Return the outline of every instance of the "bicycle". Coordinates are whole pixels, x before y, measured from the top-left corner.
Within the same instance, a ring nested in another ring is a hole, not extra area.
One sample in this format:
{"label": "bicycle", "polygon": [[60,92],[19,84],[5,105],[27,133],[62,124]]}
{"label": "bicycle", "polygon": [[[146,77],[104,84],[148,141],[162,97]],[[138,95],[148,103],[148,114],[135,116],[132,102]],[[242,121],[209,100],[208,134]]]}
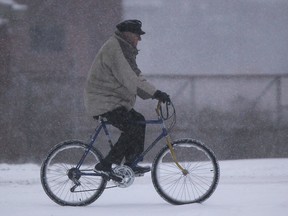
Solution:
{"label": "bicycle", "polygon": [[[166,105],[166,110],[163,111],[162,105],[159,101],[156,109],[157,119],[143,121],[136,124],[157,124],[161,125],[162,132],[144,151],[133,163],[132,167],[142,160],[145,156],[161,139],[165,137],[167,145],[160,150],[154,159],[151,170],[151,176],[154,187],[160,196],[169,203],[177,205],[203,202],[211,196],[216,189],[219,179],[219,166],[216,158],[213,152],[201,142],[190,138],[179,139],[174,141],[171,140],[170,132],[176,122],[176,114],[175,109],[172,103]],[[65,141],[52,148],[41,166],[41,183],[46,194],[55,202],[60,205],[75,206],[84,206],[92,203],[99,198],[105,189],[115,187],[126,188],[133,184],[135,177],[133,170],[129,167],[124,165],[115,165],[112,171],[121,177],[121,181],[110,179],[106,176],[94,170],[94,166],[103,158],[102,153],[94,146],[100,131],[104,130],[106,136],[109,144],[113,146],[107,126],[108,122],[103,118],[99,117],[99,123],[94,132],[89,143],[78,140]],[[107,187],[107,182],[111,180],[113,186]],[[169,126],[165,126],[169,119]]]}

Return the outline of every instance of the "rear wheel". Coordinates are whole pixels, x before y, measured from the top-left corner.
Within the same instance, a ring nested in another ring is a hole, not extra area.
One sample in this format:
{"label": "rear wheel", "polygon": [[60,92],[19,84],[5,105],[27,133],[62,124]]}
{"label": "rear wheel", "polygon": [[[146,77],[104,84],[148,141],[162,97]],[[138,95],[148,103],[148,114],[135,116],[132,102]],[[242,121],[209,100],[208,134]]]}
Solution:
{"label": "rear wheel", "polygon": [[216,189],[219,178],[219,166],[213,152],[208,148],[198,141],[190,139],[181,139],[183,140],[178,140],[173,143],[173,147],[179,164],[186,170],[183,172],[177,167],[173,160],[168,146],[164,147],[158,154],[153,162],[152,173],[152,179],[154,187],[161,197],[170,203],[175,204],[185,204],[202,202],[210,197]]}
{"label": "rear wheel", "polygon": [[[102,157],[100,152],[93,148],[89,151],[80,168],[77,167],[77,165],[89,146],[80,141],[67,141],[59,144],[51,150],[47,157],[42,164],[41,171],[41,182],[44,190],[49,197],[55,202],[60,205],[77,206],[82,206],[90,204],[96,200],[102,193],[106,187],[107,181],[100,176],[95,176],[93,169],[95,165],[100,161]],[[87,175],[83,175],[84,172]]]}

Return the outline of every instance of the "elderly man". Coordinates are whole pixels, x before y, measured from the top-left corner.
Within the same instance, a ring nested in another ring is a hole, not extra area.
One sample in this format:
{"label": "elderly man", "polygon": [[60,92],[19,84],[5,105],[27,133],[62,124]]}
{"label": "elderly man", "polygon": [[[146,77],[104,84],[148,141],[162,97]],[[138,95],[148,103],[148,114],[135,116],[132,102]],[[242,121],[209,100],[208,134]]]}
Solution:
{"label": "elderly man", "polygon": [[104,117],[114,126],[121,130],[121,134],[117,142],[103,160],[94,167],[96,171],[113,175],[112,164],[120,164],[125,156],[125,165],[130,166],[135,174],[143,174],[150,171],[150,167],[137,166],[131,166],[134,159],[143,152],[144,148],[145,130],[145,124],[131,124],[131,122],[140,121],[145,121],[144,116],[133,109],[137,96],[143,99],[155,98],[163,102],[170,102],[169,95],[157,89],[142,76],[141,72],[136,63],[136,55],[138,54],[137,45],[141,39],[141,35],[146,33],[141,29],[142,25],[141,21],[137,20],[127,20],[117,24],[115,34],[108,39],[101,48],[96,56],[89,73],[85,90],[85,104],[89,114],[95,118],[100,116]]}

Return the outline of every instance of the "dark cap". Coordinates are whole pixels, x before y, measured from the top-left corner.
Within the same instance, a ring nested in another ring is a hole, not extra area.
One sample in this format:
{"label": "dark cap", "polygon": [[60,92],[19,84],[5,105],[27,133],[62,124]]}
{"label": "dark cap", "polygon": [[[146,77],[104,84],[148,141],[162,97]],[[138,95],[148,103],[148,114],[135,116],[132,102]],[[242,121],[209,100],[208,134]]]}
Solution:
{"label": "dark cap", "polygon": [[117,25],[116,26],[117,29],[121,32],[130,32],[141,35],[145,34],[144,30],[143,32],[141,28],[142,26],[142,22],[138,20],[126,20],[122,22]]}

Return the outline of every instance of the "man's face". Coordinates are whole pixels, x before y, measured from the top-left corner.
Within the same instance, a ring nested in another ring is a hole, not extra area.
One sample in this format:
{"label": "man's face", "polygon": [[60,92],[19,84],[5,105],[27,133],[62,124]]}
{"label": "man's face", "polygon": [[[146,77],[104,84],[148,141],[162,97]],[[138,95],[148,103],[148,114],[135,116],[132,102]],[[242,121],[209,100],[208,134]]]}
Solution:
{"label": "man's face", "polygon": [[138,44],[139,41],[141,41],[141,36],[138,34],[130,32],[124,32],[125,35],[131,44],[136,48]]}
{"label": "man's face", "polygon": [[132,33],[132,37],[131,38],[132,40],[131,41],[134,47],[137,47],[139,41],[141,41],[141,36],[138,34]]}

